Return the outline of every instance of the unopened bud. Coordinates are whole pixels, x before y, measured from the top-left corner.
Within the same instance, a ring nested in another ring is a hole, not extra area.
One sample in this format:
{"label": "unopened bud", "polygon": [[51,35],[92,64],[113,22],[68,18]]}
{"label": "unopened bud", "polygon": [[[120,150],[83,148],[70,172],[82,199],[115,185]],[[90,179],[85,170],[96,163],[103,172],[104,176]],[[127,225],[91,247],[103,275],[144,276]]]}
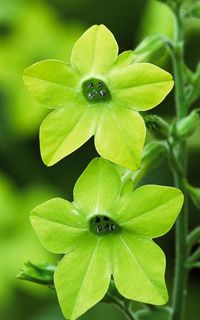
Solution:
{"label": "unopened bud", "polygon": [[192,186],[186,182],[185,183],[185,187],[187,190],[195,206],[199,209],[200,209],[200,188],[197,188]]}
{"label": "unopened bud", "polygon": [[52,286],[54,285],[53,278],[55,270],[55,266],[53,265],[48,264],[38,265],[32,263],[28,261],[24,266],[20,273],[17,277],[18,279],[30,281],[36,283],[45,285]]}
{"label": "unopened bud", "polygon": [[200,18],[200,3],[199,2],[197,3],[193,6],[191,10],[191,14],[193,17]]}
{"label": "unopened bud", "polygon": [[169,134],[169,126],[167,122],[163,119],[162,118],[155,115],[152,115],[144,114],[143,117],[144,120],[147,128],[157,139],[159,139],[163,140],[168,138]]}
{"label": "unopened bud", "polygon": [[148,172],[153,169],[157,167],[158,167],[165,157],[167,152],[166,151],[166,146],[162,142],[156,141],[154,141],[147,144],[144,149],[143,152],[141,164],[141,168],[136,171],[132,172],[131,178],[132,184],[135,187]]}
{"label": "unopened bud", "polygon": [[133,52],[133,61],[134,63],[143,62],[153,62],[157,60],[162,57],[165,53],[166,48],[165,48],[163,36],[159,35],[151,35],[146,38],[137,46]]}
{"label": "unopened bud", "polygon": [[187,139],[187,138],[193,134],[198,125],[200,120],[199,113],[199,109],[195,109],[187,116],[173,124],[171,128],[171,133],[175,140],[179,141]]}

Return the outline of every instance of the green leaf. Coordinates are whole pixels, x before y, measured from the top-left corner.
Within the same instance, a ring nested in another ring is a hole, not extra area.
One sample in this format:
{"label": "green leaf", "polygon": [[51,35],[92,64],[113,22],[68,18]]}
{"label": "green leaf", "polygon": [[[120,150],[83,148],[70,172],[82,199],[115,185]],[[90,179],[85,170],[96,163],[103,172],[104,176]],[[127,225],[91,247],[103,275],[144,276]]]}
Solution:
{"label": "green leaf", "polygon": [[151,240],[140,237],[130,233],[123,232],[119,237],[116,237],[115,244],[113,248],[113,275],[116,287],[123,296],[129,299],[157,305],[161,305],[166,303],[168,299],[167,291],[164,279],[165,267],[165,256],[161,249]]}
{"label": "green leaf", "polygon": [[120,178],[113,166],[109,162],[101,158],[97,158],[92,160],[86,169],[76,182],[74,189],[74,200],[78,205],[80,209],[84,211],[84,213],[88,215],[103,214],[110,215],[110,209],[114,202],[119,196],[121,187],[121,183]]}
{"label": "green leaf", "polygon": [[68,64],[60,61],[54,60],[45,60],[35,64],[31,66],[25,70],[23,78],[26,85],[31,95],[40,103],[50,108],[59,108],[72,105],[77,102],[77,99],[81,96],[76,94],[74,87],[78,85],[78,78]]}
{"label": "green leaf", "polygon": [[154,185],[145,185],[121,197],[116,205],[118,209],[118,215],[116,221],[124,228],[134,233],[135,232],[140,235],[147,236],[152,238],[160,236],[166,233],[170,230],[176,219],[181,209],[183,202],[183,196],[181,191],[175,188],[171,187],[160,186]]}
{"label": "green leaf", "polygon": [[54,164],[66,156],[74,151],[87,141],[94,133],[96,124],[95,113],[95,109],[93,108],[87,107],[81,104],[79,105],[77,104],[72,107],[64,108],[56,110],[48,115],[43,122],[40,128],[40,141],[41,155],[43,160],[46,165],[50,166]]}
{"label": "green leaf", "polygon": [[137,63],[120,70],[120,71],[112,73],[108,76],[109,80],[112,85],[113,92],[113,101],[119,101],[124,104],[137,111],[143,111],[148,110],[154,107],[163,101],[166,96],[171,90],[174,84],[172,78],[171,74],[156,66],[152,64],[148,63]]}
{"label": "green leaf", "polygon": [[88,234],[88,236],[84,238],[80,246],[63,258],[59,264],[56,270],[54,279],[60,305],[66,318],[72,320],[76,319],[85,312],[102,299],[106,293],[110,283],[111,271],[109,260],[109,253],[106,249],[106,239],[99,239],[96,237]]}
{"label": "green leaf", "polygon": [[144,123],[142,117],[138,113],[131,110],[120,105],[118,105],[118,108],[115,106],[105,109],[102,115],[96,132],[95,139],[95,145],[98,152],[101,156],[120,165],[130,169],[135,170],[140,166],[141,156],[142,151],[144,143],[145,137],[146,132]]}
{"label": "green leaf", "polygon": [[112,67],[115,62],[117,58],[118,50],[118,46],[116,41],[112,33],[103,25],[94,25],[85,32],[78,40],[73,47],[71,59],[72,64],[77,71],[83,75],[88,74],[102,74],[107,72]]}
{"label": "green leaf", "polygon": [[82,242],[82,238],[84,238],[86,229],[86,224],[83,216],[82,216],[76,211],[71,203],[65,200],[58,198],[56,198],[43,203],[32,210],[31,217],[31,222],[34,229],[38,237],[45,248],[50,251],[54,253],[65,253],[73,249],[75,245]]}

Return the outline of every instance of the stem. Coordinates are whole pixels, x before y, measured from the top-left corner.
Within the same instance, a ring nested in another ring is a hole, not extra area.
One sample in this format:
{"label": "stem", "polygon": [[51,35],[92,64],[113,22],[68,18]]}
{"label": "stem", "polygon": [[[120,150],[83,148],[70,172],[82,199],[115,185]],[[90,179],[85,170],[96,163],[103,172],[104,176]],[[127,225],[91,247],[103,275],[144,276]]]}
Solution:
{"label": "stem", "polygon": [[[175,170],[174,174],[175,182],[176,186],[182,190],[185,196],[185,202],[181,212],[177,220],[176,225],[176,256],[175,277],[173,299],[173,309],[172,320],[183,320],[185,311],[185,301],[187,289],[187,271],[185,265],[187,258],[187,217],[188,215],[187,198],[184,185],[179,173]],[[183,23],[181,13],[181,9],[178,4],[175,13],[175,37],[174,42],[173,61],[173,65],[174,69],[176,90],[175,91],[176,111],[177,117],[179,120],[187,115],[187,109],[184,89],[183,68],[183,56],[184,52],[183,43]],[[187,160],[186,149],[186,145],[183,141],[178,147],[177,159],[184,176],[186,176],[186,164]]]}
{"label": "stem", "polygon": [[187,238],[188,254],[191,251],[192,247],[200,238],[200,226],[196,228],[192,231],[191,232],[188,236]]}
{"label": "stem", "polygon": [[130,304],[120,300],[113,296],[112,297],[114,305],[116,305],[117,308],[121,310],[122,313],[126,316],[127,320],[135,320],[133,313],[130,307]]}
{"label": "stem", "polygon": [[188,260],[188,264],[189,263],[197,262],[200,257],[200,248],[198,248],[193,254],[193,256],[192,254]]}

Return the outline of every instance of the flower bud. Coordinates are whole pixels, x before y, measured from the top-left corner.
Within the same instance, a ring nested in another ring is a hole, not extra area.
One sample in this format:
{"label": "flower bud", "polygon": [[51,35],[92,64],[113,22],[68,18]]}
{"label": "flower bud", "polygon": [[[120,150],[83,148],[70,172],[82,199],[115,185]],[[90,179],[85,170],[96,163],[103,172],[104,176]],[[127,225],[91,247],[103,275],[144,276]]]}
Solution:
{"label": "flower bud", "polygon": [[126,173],[124,181],[124,187],[123,191],[125,192],[133,189],[149,171],[156,167],[158,167],[163,160],[166,155],[166,145],[158,141],[154,141],[149,143],[145,146],[145,147],[143,151],[141,166],[137,171],[132,171],[130,170],[126,171]]}
{"label": "flower bud", "polygon": [[168,138],[169,134],[169,126],[167,122],[163,119],[162,118],[155,115],[151,115],[145,114],[143,116],[146,126],[153,135],[158,139],[163,140]]}
{"label": "flower bud", "polygon": [[157,60],[163,56],[165,52],[164,40],[162,36],[160,35],[151,35],[144,39],[136,48],[133,52],[133,61],[134,63],[143,62],[153,62],[156,60]]}
{"label": "flower bud", "polygon": [[171,133],[175,140],[179,141],[187,139],[187,138],[193,134],[199,123],[200,118],[199,115],[199,109],[195,109],[187,116],[173,124],[171,128]]}
{"label": "flower bud", "polygon": [[32,263],[28,261],[23,268],[20,273],[17,277],[18,279],[25,280],[40,284],[52,286],[54,285],[53,278],[55,270],[55,266],[50,264],[38,265]]}
{"label": "flower bud", "polygon": [[200,3],[199,2],[197,3],[192,7],[191,11],[191,15],[196,18],[200,18]]}
{"label": "flower bud", "polygon": [[195,206],[199,209],[200,209],[200,188],[197,188],[192,186],[186,182],[185,181],[185,186]]}

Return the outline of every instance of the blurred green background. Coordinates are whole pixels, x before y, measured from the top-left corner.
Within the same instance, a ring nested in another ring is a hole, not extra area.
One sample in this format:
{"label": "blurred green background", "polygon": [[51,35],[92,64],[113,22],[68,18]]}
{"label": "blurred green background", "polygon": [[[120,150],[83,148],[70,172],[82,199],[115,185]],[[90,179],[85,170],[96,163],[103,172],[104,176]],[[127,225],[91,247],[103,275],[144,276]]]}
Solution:
{"label": "blurred green background", "polygon": [[[163,33],[171,37],[173,33],[173,21],[172,16],[166,6],[156,1],[140,0],[36,0],[32,1],[14,0],[0,0],[0,179],[0,320],[57,320],[64,319],[59,308],[54,291],[37,285],[20,281],[15,278],[24,262],[30,260],[35,263],[56,262],[56,258],[43,249],[32,229],[29,222],[29,213],[34,206],[50,198],[60,196],[71,200],[73,186],[77,178],[89,162],[96,154],[92,140],[85,144],[82,148],[52,167],[48,168],[41,162],[39,150],[38,135],[39,126],[47,111],[30,97],[25,88],[22,81],[22,73],[24,68],[37,61],[50,58],[69,60],[72,45],[85,29],[94,24],[104,23],[114,34],[119,44],[120,51],[132,49],[139,43],[142,38],[150,34]],[[194,69],[200,56],[200,20],[191,19],[186,26],[186,59],[189,66]],[[186,320],[200,320],[200,275],[198,270],[191,271]],[[189,142],[189,174],[190,182],[196,186],[200,186],[200,129],[191,138]],[[111,319],[116,320],[125,319],[118,310],[109,305],[98,304],[80,319],[85,320]],[[159,242],[167,255],[167,282],[170,293],[173,283],[174,251],[174,232],[173,230]],[[152,172],[145,178],[145,182],[172,185],[172,178],[165,162],[161,168]],[[174,116],[173,92],[165,101],[153,111],[169,119]],[[190,204],[190,229],[200,223],[200,213]],[[171,64],[167,56],[157,63],[171,72]]]}

